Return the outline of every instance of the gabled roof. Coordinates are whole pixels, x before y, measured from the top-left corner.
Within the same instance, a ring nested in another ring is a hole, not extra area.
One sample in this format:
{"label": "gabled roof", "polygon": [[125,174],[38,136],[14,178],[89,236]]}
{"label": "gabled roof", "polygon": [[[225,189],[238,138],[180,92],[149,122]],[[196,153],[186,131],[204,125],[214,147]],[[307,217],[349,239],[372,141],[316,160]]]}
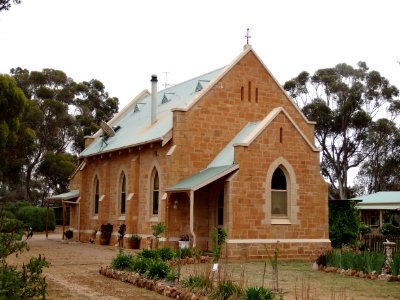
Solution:
{"label": "gabled roof", "polygon": [[172,108],[186,107],[193,99],[198,92],[196,92],[199,82],[204,86],[215,78],[222,70],[222,68],[216,70],[157,92],[157,121],[151,126],[151,96],[148,91],[144,91],[133,100],[107,124],[113,127],[121,126],[113,137],[109,137],[103,140],[101,136],[102,131],[100,130],[94,135],[95,139],[92,144],[83,151],[80,156],[84,157],[117,150],[137,145],[144,144],[155,141],[161,141],[170,138],[170,134],[173,124],[173,117]]}
{"label": "gabled roof", "polygon": [[306,136],[286,111],[283,107],[277,107],[270,112],[262,121],[255,123],[256,127],[255,125],[245,138],[243,140],[238,142],[233,145],[236,146],[249,146],[264,130],[280,113],[283,113],[292,124],[297,131],[304,140],[308,145],[315,153],[321,151],[313,145],[307,138]]}
{"label": "gabled roof", "polygon": [[372,194],[359,196],[350,200],[360,200],[362,201],[356,205],[360,209],[382,209],[380,210],[389,209],[400,209],[400,192],[396,191],[383,191],[381,192],[374,193]]}

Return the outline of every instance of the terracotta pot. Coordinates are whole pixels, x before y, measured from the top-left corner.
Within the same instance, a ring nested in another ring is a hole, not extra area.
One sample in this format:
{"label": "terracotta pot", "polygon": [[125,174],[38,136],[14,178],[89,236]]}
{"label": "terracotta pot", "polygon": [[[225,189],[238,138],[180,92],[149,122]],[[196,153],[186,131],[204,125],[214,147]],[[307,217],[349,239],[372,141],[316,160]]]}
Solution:
{"label": "terracotta pot", "polygon": [[130,239],[129,242],[130,248],[133,249],[140,249],[140,240],[134,240]]}

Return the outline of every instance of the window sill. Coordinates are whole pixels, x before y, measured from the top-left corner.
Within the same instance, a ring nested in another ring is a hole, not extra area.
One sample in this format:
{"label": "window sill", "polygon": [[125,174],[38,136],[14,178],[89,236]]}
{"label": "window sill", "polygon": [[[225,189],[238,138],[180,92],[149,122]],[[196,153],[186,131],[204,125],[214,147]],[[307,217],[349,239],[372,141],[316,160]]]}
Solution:
{"label": "window sill", "polygon": [[272,218],[271,220],[271,224],[274,225],[290,225],[292,224],[288,218]]}
{"label": "window sill", "polygon": [[121,221],[125,221],[126,220],[125,215],[122,215],[116,220]]}
{"label": "window sill", "polygon": [[151,222],[158,222],[159,221],[159,217],[157,216],[151,216],[149,220]]}
{"label": "window sill", "polygon": [[98,220],[98,215],[95,215],[91,217],[91,219]]}

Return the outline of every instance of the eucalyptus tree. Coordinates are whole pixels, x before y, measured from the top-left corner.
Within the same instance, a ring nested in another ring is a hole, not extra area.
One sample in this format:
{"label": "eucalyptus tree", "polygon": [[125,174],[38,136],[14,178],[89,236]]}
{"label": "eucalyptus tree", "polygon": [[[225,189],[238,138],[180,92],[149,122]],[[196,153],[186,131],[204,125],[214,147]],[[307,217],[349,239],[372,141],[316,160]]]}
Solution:
{"label": "eucalyptus tree", "polygon": [[284,88],[298,104],[308,119],[316,121],[315,132],[316,141],[322,151],[321,169],[323,176],[329,180],[334,194],[341,199],[348,199],[348,170],[357,167],[372,153],[373,149],[363,146],[369,134],[369,130],[374,123],[374,119],[386,108],[395,108],[399,101],[395,100],[399,93],[398,89],[376,71],[370,71],[365,62],[359,62],[356,68],[343,63],[331,68],[318,69],[312,76],[307,72],[303,71],[295,78],[286,82]]}
{"label": "eucalyptus tree", "polygon": [[[48,69],[44,69],[41,72],[35,71],[30,72],[25,69],[18,68],[10,70],[18,84],[30,100],[30,104],[24,115],[23,120],[24,126],[32,129],[35,133],[35,138],[34,145],[27,154],[24,164],[25,174],[24,182],[25,186],[26,198],[33,202],[38,200],[31,190],[41,185],[42,179],[37,172],[38,168],[43,161],[47,153],[59,154],[67,151],[68,146],[73,140],[75,133],[75,122],[74,117],[69,114],[69,105],[73,105],[74,95],[74,84],[73,80],[67,77],[64,72],[58,70]],[[46,196],[41,193],[40,199]]]}
{"label": "eucalyptus tree", "polygon": [[369,150],[369,155],[362,164],[356,178],[357,185],[361,188],[363,193],[373,193],[381,191],[394,190],[400,190],[400,131],[393,121],[384,118],[378,120],[372,125],[370,129],[364,145]]}

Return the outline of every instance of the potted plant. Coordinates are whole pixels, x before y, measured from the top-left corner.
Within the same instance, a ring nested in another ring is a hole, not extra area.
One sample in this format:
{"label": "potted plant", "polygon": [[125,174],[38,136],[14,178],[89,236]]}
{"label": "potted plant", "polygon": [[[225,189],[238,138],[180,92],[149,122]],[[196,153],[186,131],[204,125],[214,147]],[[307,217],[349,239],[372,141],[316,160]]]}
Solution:
{"label": "potted plant", "polygon": [[126,225],[125,224],[121,224],[119,227],[118,234],[118,243],[119,247],[123,247],[123,241],[126,229]]}
{"label": "potted plant", "polygon": [[166,231],[166,227],[164,223],[160,222],[162,223],[158,223],[152,226],[153,234],[154,237],[156,241],[156,249],[158,249],[159,244],[159,240],[162,233],[164,233]]}
{"label": "potted plant", "polygon": [[66,238],[66,239],[70,240],[73,236],[73,230],[69,229],[65,231],[64,234]]}
{"label": "potted plant", "polygon": [[108,245],[110,242],[111,237],[113,230],[113,225],[109,223],[107,224],[102,224],[100,230],[100,245]]}
{"label": "potted plant", "polygon": [[140,249],[140,244],[141,238],[140,236],[136,234],[132,234],[130,238],[129,239],[130,248],[133,249]]}
{"label": "potted plant", "polygon": [[182,249],[186,249],[190,247],[190,242],[189,235],[187,234],[183,234],[182,236],[181,234],[179,241],[178,240],[179,246],[179,248]]}

